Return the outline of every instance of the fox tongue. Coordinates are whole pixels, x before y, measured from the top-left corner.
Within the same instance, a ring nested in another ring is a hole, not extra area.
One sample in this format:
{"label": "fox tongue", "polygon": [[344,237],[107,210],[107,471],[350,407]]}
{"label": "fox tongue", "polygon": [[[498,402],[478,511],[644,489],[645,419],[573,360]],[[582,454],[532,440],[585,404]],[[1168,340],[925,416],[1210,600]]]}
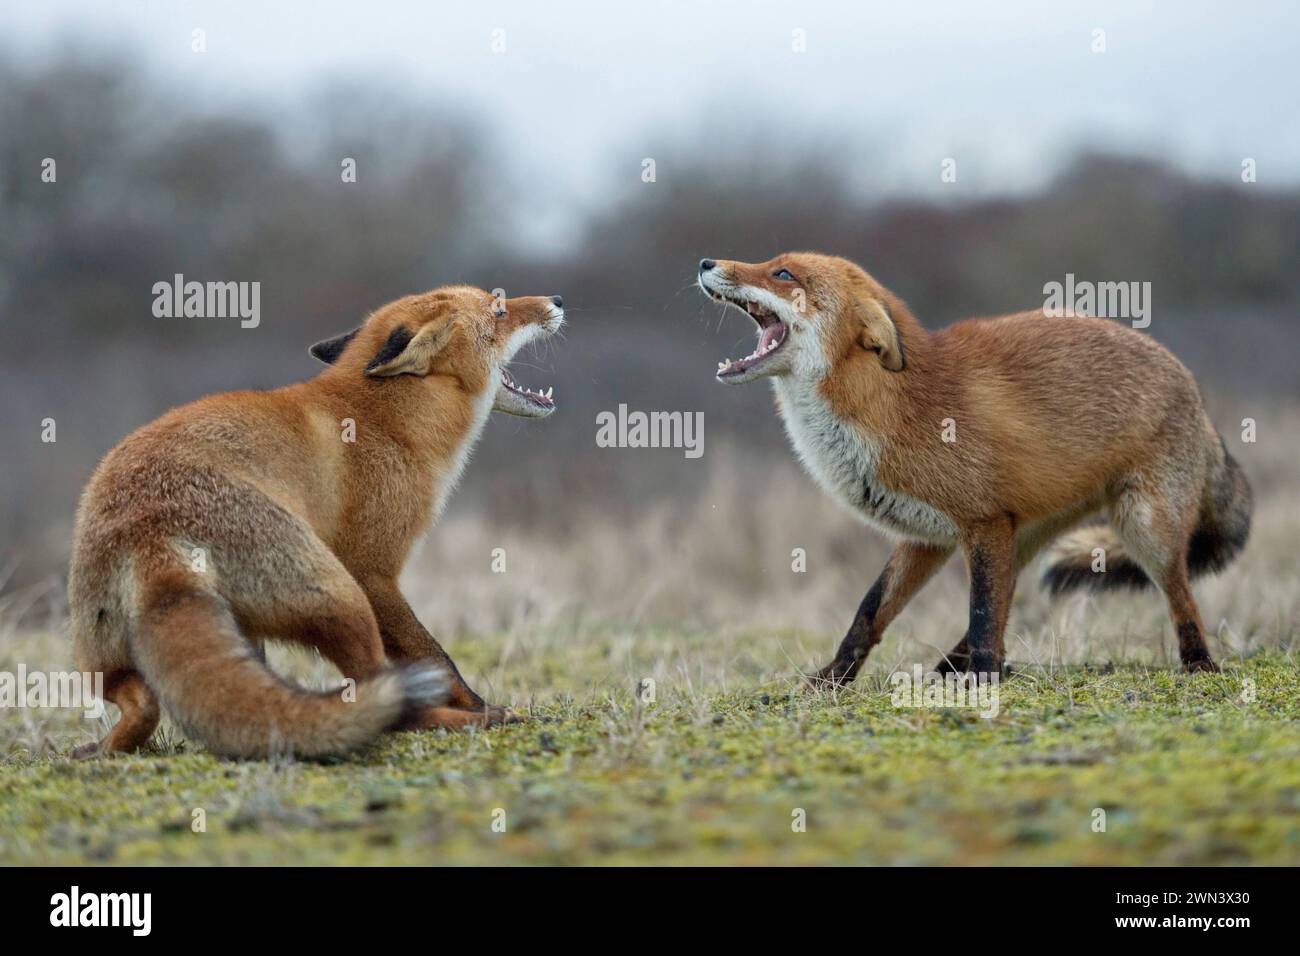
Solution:
{"label": "fox tongue", "polygon": [[783,328],[780,323],[775,323],[763,329],[758,345],[756,349],[756,353],[761,355],[768,345],[779,337]]}

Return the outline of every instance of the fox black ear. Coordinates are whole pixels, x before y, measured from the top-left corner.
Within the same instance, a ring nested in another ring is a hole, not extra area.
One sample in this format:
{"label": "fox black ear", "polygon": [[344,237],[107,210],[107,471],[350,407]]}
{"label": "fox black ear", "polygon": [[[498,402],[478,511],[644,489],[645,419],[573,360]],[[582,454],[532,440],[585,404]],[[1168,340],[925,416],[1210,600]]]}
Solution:
{"label": "fox black ear", "polygon": [[346,333],[318,342],[310,347],[309,351],[312,356],[326,364],[334,364],[347,345],[360,331],[360,327]]}
{"label": "fox black ear", "polygon": [[859,343],[863,348],[878,353],[882,367],[890,371],[899,372],[904,368],[904,356],[896,325],[893,320],[886,305],[873,298],[869,298],[859,304],[862,327],[859,334]]}
{"label": "fox black ear", "polygon": [[367,375],[381,375],[398,374],[395,364],[415,336],[407,329],[400,326],[392,331],[379,350],[367,365],[365,370]]}
{"label": "fox black ear", "polygon": [[429,323],[416,334],[401,325],[393,330],[366,367],[365,374],[372,377],[389,377],[407,374],[421,376],[428,375],[431,360],[450,341],[454,326],[449,320],[439,323]]}

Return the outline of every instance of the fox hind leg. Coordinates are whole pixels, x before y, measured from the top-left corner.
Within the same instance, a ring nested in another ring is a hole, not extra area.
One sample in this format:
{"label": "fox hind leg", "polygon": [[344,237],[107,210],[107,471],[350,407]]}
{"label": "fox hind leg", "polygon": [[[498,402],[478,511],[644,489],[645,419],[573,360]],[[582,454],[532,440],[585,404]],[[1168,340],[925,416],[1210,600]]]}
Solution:
{"label": "fox hind leg", "polygon": [[1217,672],[1219,668],[1212,658],[1205,641],[1203,625],[1192,594],[1184,554],[1168,570],[1161,586],[1166,596],[1179,645],[1180,658],[1185,669],[1190,673],[1205,672]]}
{"label": "fox hind leg", "polygon": [[397,729],[410,730],[441,728],[452,730],[517,722],[521,719],[511,710],[483,705],[461,709],[454,693],[457,682],[464,683],[449,658],[425,657],[395,653],[395,648],[386,640],[381,621],[382,607],[376,607],[353,577],[339,564],[324,588],[316,587],[302,593],[296,620],[281,625],[281,633],[294,641],[314,647],[345,676],[360,680],[382,671],[390,660],[400,665],[435,666],[442,670],[452,689],[452,699],[444,706],[423,707],[409,715]]}
{"label": "fox hind leg", "polygon": [[117,705],[121,713],[120,719],[102,741],[77,748],[72,755],[79,760],[102,754],[135,752],[150,739],[160,720],[160,708],[156,697],[140,674],[133,670],[116,670],[104,676],[104,698]]}
{"label": "fox hind leg", "polygon": [[259,554],[244,559],[246,564],[262,571],[258,577],[247,573],[226,583],[226,595],[243,634],[258,636],[251,641],[260,653],[263,639],[284,641],[315,649],[347,679],[361,681],[379,674],[387,665],[376,618],[362,590],[340,561],[309,533],[295,528],[297,548],[274,561]]}
{"label": "fox hind leg", "polygon": [[[315,649],[345,677],[360,682],[381,673],[393,663],[400,666],[435,665],[442,662],[419,660],[389,653],[374,605],[357,580],[331,552],[304,531],[293,562],[279,559],[276,569],[276,588],[269,590],[258,583],[232,594],[234,608],[243,630]],[[489,715],[461,712],[442,705],[416,708],[394,729],[407,730],[443,727],[451,730],[491,723]],[[445,676],[450,683],[454,677],[449,671]]]}
{"label": "fox hind leg", "polygon": [[1218,671],[1205,642],[1203,624],[1191,590],[1187,559],[1189,542],[1197,519],[1196,506],[1178,510],[1168,499],[1145,493],[1139,483],[1121,493],[1111,511],[1111,520],[1124,545],[1126,553],[1135,560],[1164,593],[1178,641],[1181,661],[1186,670],[1193,673]]}

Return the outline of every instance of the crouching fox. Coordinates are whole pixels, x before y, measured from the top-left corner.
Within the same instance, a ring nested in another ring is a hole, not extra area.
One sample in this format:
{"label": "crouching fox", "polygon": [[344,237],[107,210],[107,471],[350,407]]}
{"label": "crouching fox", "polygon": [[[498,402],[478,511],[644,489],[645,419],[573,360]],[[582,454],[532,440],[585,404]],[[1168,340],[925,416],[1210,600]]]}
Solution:
{"label": "crouching fox", "polygon": [[[1153,338],[1113,321],[1080,316],[1048,318],[1038,311],[962,322],[930,334],[899,299],[851,261],[799,252],[756,264],[706,259],[699,263],[698,284],[708,296],[748,313],[757,325],[758,345],[747,357],[720,362],[715,378],[730,385],[769,377],[790,440],[803,464],[820,485],[868,523],[898,541],[880,577],[866,594],[833,660],[811,683],[849,682],[894,616],[959,547],[969,568],[969,629],[937,669],[999,672],[1004,660],[1003,634],[1018,572],[1049,542],[1100,512],[1110,526],[1085,526],[1058,539],[1043,581],[1052,591],[1156,585],[1166,598],[1186,670],[1216,670],[1189,582],[1196,575],[1219,570],[1241,550],[1248,537],[1252,507],[1251,487],[1205,413],[1193,375]],[[1094,553],[1104,557],[1105,571],[1093,572]]]}
{"label": "crouching fox", "polygon": [[[519,386],[505,367],[521,345],[557,331],[565,321],[559,296],[499,299],[477,288],[450,287],[400,299],[376,311],[358,328],[311,348],[328,367],[312,380],[271,391],[218,394],[178,408],[130,435],[105,456],[87,486],[78,509],[69,584],[71,627],[79,668],[104,674],[104,695],[121,709],[121,718],[104,740],[78,753],[130,752],[149,740],[164,708],[188,734],[218,753],[247,758],[284,750],[310,757],[342,754],[393,728],[462,727],[518,720],[511,710],[484,704],[408,606],[396,582],[413,543],[440,512],[493,408],[526,417],[547,417],[555,408],[551,396]],[[314,647],[356,685],[350,692],[307,692],[284,681],[267,668],[261,643],[270,637]]]}

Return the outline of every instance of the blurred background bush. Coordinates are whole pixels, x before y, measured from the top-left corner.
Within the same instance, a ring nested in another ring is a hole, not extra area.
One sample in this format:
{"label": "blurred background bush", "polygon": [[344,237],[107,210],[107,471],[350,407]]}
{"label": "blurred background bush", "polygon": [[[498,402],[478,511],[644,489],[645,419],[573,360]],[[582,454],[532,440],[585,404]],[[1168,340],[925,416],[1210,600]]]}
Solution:
{"label": "blurred background bush", "polygon": [[[671,19],[692,17],[687,5],[643,15],[682,40],[673,103],[658,79],[639,101],[622,86],[603,106],[565,102],[565,90],[604,83],[609,62],[575,63],[556,90],[545,68],[485,81],[483,98],[443,94],[393,68],[304,65],[290,95],[237,59],[199,82],[141,40],[98,35],[24,46],[21,31],[0,44],[0,565],[7,590],[58,595],[78,492],[99,456],[129,431],[172,406],[214,391],[277,386],[317,372],[305,349],[393,297],[459,281],[518,294],[563,293],[571,322],[564,341],[517,360],[520,381],[554,386],[560,412],[542,424],[496,416],[446,516],[460,551],[443,556],[473,569],[457,588],[489,587],[487,546],[515,534],[550,543],[549,562],[583,551],[585,529],[600,528],[601,548],[617,550],[618,533],[656,522],[661,569],[632,546],[599,562],[620,564],[634,603],[669,566],[717,570],[715,548],[692,555],[692,535],[744,544],[744,530],[707,519],[723,501],[727,522],[746,521],[746,500],[789,509],[790,536],[814,527],[796,516],[816,511],[826,528],[842,528],[836,506],[797,479],[766,387],[721,388],[711,378],[717,359],[749,350],[753,331],[740,315],[721,315],[690,286],[702,255],[761,261],[784,249],[810,248],[854,258],[905,299],[931,329],[968,316],[1041,307],[1046,281],[1151,281],[1154,334],[1196,373],[1220,427],[1235,434],[1245,416],[1293,423],[1283,442],[1294,440],[1300,199],[1295,173],[1243,183],[1240,162],[1268,144],[1240,136],[1212,160],[1175,139],[1146,146],[1083,123],[1025,178],[1020,173],[1045,133],[1019,143],[1012,90],[1040,84],[1039,101],[1052,103],[1054,77],[1015,66],[1016,36],[994,52],[992,68],[947,60],[944,75],[957,85],[995,71],[1002,86],[979,93],[983,111],[1006,120],[967,152],[944,141],[942,125],[905,101],[892,107],[940,141],[934,149],[900,138],[879,104],[793,121],[825,94],[833,103],[872,95],[873,62],[843,57],[802,78],[774,77],[787,96],[772,102],[747,85],[747,71],[788,56],[792,26],[776,23],[774,51],[751,49],[727,86],[716,69],[697,93],[691,73],[732,53],[687,39]],[[634,409],[705,412],[705,457],[688,461],[679,450],[597,449],[595,415],[622,402]],[[261,282],[261,326],[242,330],[237,319],[155,319],[152,286],[177,272],[190,279]],[[562,59],[564,38],[612,26],[588,21],[596,6],[562,6],[549,31],[515,30],[511,56],[540,41]],[[607,118],[612,128],[599,155],[581,157],[567,179],[531,159],[540,129],[589,154]],[[430,44],[449,46],[435,12],[400,2],[385,14],[393,32],[430,28]],[[882,53],[882,61],[926,67],[932,40],[911,34]],[[1127,86],[1140,117],[1159,118],[1167,91]],[[1093,17],[1077,16],[1070,72],[1085,68]],[[1233,88],[1205,116],[1204,137],[1231,128]],[[1213,33],[1213,20],[1195,5],[1166,12],[1188,30]],[[740,596],[762,585],[759,562],[720,582]],[[1266,490],[1287,480],[1277,449],[1257,466]],[[168,40],[184,56],[193,20],[171,13]],[[847,3],[817,14],[862,25],[872,14]],[[472,34],[486,72],[492,16]],[[634,22],[623,27],[628,57],[658,57],[655,44],[637,54]],[[940,161],[957,157],[959,182],[940,186]],[[508,106],[516,91],[538,115],[526,123]],[[217,95],[225,70],[240,73],[237,92]],[[41,182],[43,158],[57,159],[57,184]],[[357,160],[357,183],[341,182],[342,158]],[[797,540],[771,544],[778,571]],[[385,49],[367,35],[356,43],[380,62]],[[44,418],[57,420],[57,443],[40,441]],[[1294,150],[1294,126],[1269,133]],[[1237,44],[1231,62],[1250,64],[1251,47]],[[1159,32],[1160,16],[1140,21],[1146,36]],[[654,182],[643,180],[643,159],[654,158]],[[916,168],[912,179],[872,172]],[[1252,36],[1271,50],[1267,23]],[[850,523],[835,535],[866,537]],[[569,596],[599,606],[600,593]]]}

